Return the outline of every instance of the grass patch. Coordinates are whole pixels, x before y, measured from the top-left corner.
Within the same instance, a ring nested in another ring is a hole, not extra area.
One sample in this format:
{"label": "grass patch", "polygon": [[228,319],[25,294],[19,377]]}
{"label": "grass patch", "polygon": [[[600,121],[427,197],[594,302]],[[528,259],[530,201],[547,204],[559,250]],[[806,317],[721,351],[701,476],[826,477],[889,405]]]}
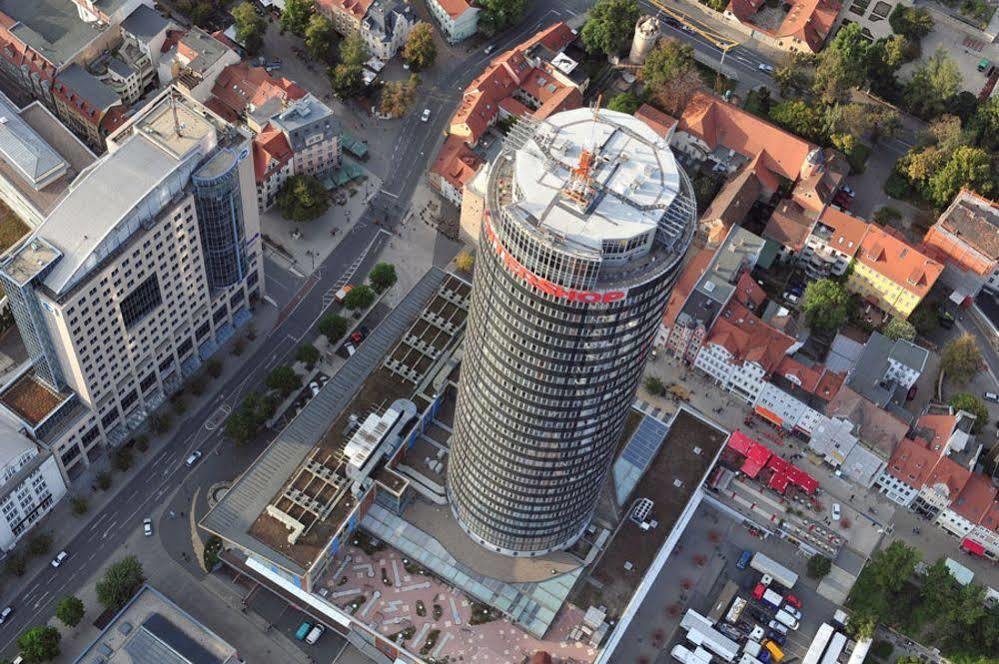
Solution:
{"label": "grass patch", "polygon": [[4,204],[0,202],[0,252],[4,252],[28,233],[30,229],[11,209]]}

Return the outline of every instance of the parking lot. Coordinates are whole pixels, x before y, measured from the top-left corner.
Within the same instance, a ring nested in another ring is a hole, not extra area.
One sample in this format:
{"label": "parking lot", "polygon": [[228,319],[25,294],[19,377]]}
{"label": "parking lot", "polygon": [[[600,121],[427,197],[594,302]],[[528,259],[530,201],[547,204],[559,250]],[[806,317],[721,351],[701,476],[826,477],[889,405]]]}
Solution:
{"label": "parking lot", "polygon": [[347,640],[328,627],[315,645],[309,645],[295,638],[296,632],[304,621],[315,623],[315,619],[287,603],[282,599],[262,587],[252,592],[248,605],[249,609],[261,616],[275,629],[279,630],[309,656],[315,662],[332,662],[337,659],[347,645]]}
{"label": "parking lot", "polygon": [[820,624],[831,619],[837,607],[816,593],[817,582],[806,575],[807,558],[793,545],[776,537],[761,539],[753,535],[747,528],[708,504],[702,503],[688,525],[675,551],[656,580],[619,646],[620,661],[669,663],[671,646],[683,642],[684,636],[678,628],[683,614],[689,607],[705,616],[709,613],[726,581],[731,580],[739,586],[739,595],[750,600],[742,619],[752,621],[752,610],[762,610],[762,606],[751,599],[751,594],[761,575],[752,569],[738,570],[736,563],[744,550],[761,552],[798,574],[799,580],[791,592],[802,601],[802,619],[798,630],[791,631],[782,649],[786,660],[803,655]]}

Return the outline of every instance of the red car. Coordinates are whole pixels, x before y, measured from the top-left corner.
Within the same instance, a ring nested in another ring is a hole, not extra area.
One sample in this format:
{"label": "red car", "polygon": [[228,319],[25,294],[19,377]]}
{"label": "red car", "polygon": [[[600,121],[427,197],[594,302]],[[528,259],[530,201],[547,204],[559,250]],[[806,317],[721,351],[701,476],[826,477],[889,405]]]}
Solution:
{"label": "red car", "polygon": [[762,583],[758,583],[755,587],[752,594],[753,598],[758,601],[761,600],[766,588]]}
{"label": "red car", "polygon": [[785,598],[786,603],[790,605],[799,610],[802,608],[802,603],[800,599],[793,595],[788,594]]}

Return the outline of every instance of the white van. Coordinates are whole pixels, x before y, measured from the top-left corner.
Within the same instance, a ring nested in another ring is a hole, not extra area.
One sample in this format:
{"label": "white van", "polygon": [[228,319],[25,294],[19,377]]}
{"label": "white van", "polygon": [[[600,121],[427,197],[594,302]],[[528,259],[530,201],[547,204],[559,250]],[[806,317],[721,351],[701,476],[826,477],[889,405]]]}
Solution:
{"label": "white van", "polygon": [[325,627],[322,625],[317,623],[308,634],[305,639],[306,643],[310,645],[314,645],[318,641],[325,631]]}
{"label": "white van", "polygon": [[775,619],[789,628],[793,630],[797,630],[799,626],[798,620],[782,609],[775,614]]}

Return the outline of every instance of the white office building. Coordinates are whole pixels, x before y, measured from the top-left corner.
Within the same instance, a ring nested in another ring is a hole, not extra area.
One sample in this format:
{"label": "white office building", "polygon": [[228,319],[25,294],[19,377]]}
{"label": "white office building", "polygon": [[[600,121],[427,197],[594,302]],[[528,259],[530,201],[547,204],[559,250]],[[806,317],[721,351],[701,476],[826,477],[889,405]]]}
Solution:
{"label": "white office building", "polygon": [[250,306],[263,295],[262,257],[249,134],[230,125],[195,100],[170,87],[108,138],[108,153],[91,166],[33,234],[0,258],[0,280],[7,294],[30,359],[0,391],[0,405],[13,415],[31,436],[53,452],[69,480],[100,456],[106,447],[120,444],[251,317]]}
{"label": "white office building", "polygon": [[16,424],[8,418],[0,416],[0,515],[0,549],[8,553],[30,530],[66,493],[66,486],[55,459],[50,452],[41,449],[19,431]]}
{"label": "white office building", "polygon": [[474,35],[477,31],[479,12],[479,8],[473,6],[465,0],[427,0],[427,6],[447,41],[452,44],[457,43]]}

